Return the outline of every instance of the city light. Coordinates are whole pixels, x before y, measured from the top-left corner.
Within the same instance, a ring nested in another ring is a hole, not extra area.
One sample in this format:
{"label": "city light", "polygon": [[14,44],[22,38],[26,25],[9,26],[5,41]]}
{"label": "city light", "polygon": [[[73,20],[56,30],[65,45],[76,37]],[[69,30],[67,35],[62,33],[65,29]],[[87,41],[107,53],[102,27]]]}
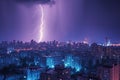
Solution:
{"label": "city light", "polygon": [[54,68],[54,62],[52,57],[48,57],[46,63],[46,65],[50,68]]}
{"label": "city light", "polygon": [[65,67],[71,67],[71,68],[76,70],[76,72],[80,71],[81,70],[81,66],[78,60],[71,55],[67,55],[69,56],[66,56],[64,63]]}
{"label": "city light", "polygon": [[38,70],[33,70],[27,69],[27,80],[35,80],[39,79],[40,75],[39,77],[40,73]]}

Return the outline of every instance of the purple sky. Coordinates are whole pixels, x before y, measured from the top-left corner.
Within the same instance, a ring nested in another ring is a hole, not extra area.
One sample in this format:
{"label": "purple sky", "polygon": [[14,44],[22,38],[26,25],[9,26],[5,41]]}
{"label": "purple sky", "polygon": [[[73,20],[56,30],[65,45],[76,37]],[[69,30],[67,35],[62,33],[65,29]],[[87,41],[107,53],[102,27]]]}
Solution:
{"label": "purple sky", "polygon": [[[112,42],[120,42],[120,1],[108,0],[56,0],[56,4],[51,6],[46,4],[44,5],[45,19],[44,36],[44,40],[48,41],[51,40],[68,41],[66,40],[77,41],[81,41],[85,39],[83,38],[88,38],[89,42],[104,42],[105,37],[109,37],[110,38]],[[38,31],[40,23],[41,13],[39,9],[39,5],[35,3],[34,2],[29,4],[27,3],[16,3],[15,1],[7,0],[1,0],[0,3],[0,41],[7,40],[18,40],[29,41],[32,39],[37,40],[39,36],[38,35]]]}

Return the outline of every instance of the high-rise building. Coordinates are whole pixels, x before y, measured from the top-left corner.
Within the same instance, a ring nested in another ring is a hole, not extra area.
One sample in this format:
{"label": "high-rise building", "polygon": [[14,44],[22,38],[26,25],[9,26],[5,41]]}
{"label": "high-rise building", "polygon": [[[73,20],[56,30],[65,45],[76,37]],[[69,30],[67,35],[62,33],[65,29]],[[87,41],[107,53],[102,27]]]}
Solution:
{"label": "high-rise building", "polygon": [[105,66],[99,67],[97,71],[98,71],[98,76],[99,76],[101,80],[120,80],[120,65],[115,65],[111,66]]}
{"label": "high-rise building", "polygon": [[97,68],[99,69],[97,70],[98,72],[98,76],[99,76],[101,80],[111,80],[112,79],[112,75],[111,71],[112,67],[108,66],[102,66]]}
{"label": "high-rise building", "polygon": [[112,74],[112,79],[110,80],[120,80],[120,65],[113,65],[112,71],[111,76]]}

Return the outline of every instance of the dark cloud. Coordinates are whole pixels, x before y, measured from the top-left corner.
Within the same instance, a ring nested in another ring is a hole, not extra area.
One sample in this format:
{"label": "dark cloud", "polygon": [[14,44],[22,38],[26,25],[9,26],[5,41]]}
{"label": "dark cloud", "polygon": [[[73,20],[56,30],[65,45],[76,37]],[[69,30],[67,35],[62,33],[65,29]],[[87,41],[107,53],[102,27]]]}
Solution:
{"label": "dark cloud", "polygon": [[44,4],[55,4],[55,1],[53,0],[16,0],[17,2],[22,3],[31,3]]}

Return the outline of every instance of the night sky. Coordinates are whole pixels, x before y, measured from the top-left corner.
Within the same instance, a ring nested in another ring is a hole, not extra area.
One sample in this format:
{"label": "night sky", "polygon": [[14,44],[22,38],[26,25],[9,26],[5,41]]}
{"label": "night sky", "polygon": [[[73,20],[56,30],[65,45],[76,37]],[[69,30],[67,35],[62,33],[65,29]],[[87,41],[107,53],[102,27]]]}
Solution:
{"label": "night sky", "polygon": [[11,0],[0,0],[0,41],[7,40],[7,41],[16,40],[31,41],[29,40],[33,39],[37,41],[39,37],[38,35],[39,33],[39,29],[41,14],[40,10],[39,5],[43,5],[44,7],[44,13],[45,17],[44,24],[45,22],[44,31],[44,39],[42,40],[48,41],[52,40],[67,41],[69,40],[74,41],[81,41],[87,38],[89,42],[103,42],[105,41],[105,37],[109,37],[110,38],[112,42],[120,42],[120,1],[114,0],[56,0],[55,4],[53,5],[51,5],[48,3],[47,2],[43,3],[45,1],[43,0],[42,0],[43,2],[37,2],[30,0],[23,0],[23,2]]}

